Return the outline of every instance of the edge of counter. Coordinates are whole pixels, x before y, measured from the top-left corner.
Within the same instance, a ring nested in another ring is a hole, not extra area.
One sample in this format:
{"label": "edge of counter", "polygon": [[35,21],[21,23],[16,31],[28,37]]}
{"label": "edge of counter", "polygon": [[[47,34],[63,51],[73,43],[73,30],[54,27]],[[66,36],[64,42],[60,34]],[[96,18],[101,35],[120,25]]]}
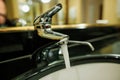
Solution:
{"label": "edge of counter", "polygon": [[[111,24],[113,25],[109,24],[73,24],[69,25],[52,25],[53,30],[54,29],[58,29],[69,28],[78,28],[83,29],[89,27],[108,27],[112,26],[116,27],[120,27],[120,25],[116,24]],[[0,33],[7,32],[14,32],[27,31],[33,31],[34,30],[34,26],[18,26],[14,27],[6,27],[0,28]]]}

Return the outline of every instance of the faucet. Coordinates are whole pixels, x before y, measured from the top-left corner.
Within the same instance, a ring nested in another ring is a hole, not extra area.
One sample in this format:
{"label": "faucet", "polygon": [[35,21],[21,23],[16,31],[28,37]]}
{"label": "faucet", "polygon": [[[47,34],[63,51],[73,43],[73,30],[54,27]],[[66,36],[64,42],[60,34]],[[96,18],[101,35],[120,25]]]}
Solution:
{"label": "faucet", "polygon": [[[56,13],[62,9],[62,5],[59,3],[52,8],[46,12],[35,18],[33,25],[34,25],[35,30],[37,30],[38,35],[41,37],[50,39],[55,40],[59,40],[58,42],[46,48],[45,47],[45,51],[52,48],[56,46],[60,46],[61,47],[61,51],[63,55],[65,63],[66,68],[70,68],[70,63],[68,49],[67,43],[69,42],[71,43],[75,43],[80,44],[87,45],[92,49],[90,50],[94,50],[94,48],[89,42],[79,41],[71,41],[70,42],[69,37],[68,35],[56,32],[51,29],[52,20],[52,16],[56,14]],[[48,55],[46,54],[48,53],[44,54],[44,53],[43,51],[43,55]]]}
{"label": "faucet", "polygon": [[61,33],[55,32],[51,30],[52,18],[52,16],[56,14],[56,13],[62,9],[62,5],[59,3],[52,8],[43,14],[35,18],[34,23],[33,24],[38,33],[38,35],[42,37],[51,39],[56,40],[60,40],[65,37],[69,37],[66,35]]}

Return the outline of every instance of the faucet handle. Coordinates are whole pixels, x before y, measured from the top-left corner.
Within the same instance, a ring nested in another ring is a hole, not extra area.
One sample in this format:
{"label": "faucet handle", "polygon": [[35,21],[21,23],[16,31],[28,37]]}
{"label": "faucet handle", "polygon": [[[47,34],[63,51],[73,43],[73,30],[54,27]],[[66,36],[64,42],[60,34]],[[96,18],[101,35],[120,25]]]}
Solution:
{"label": "faucet handle", "polygon": [[52,8],[46,12],[36,18],[35,19],[33,24],[35,28],[35,30],[37,30],[39,36],[50,39],[59,40],[60,40],[65,37],[69,37],[66,35],[61,33],[55,32],[51,30],[51,26],[52,16],[58,12],[58,11],[62,9],[62,5],[60,3],[56,5]]}
{"label": "faucet handle", "polygon": [[46,24],[51,24],[52,20],[52,16],[56,14],[56,13],[62,9],[62,5],[63,4],[59,3],[52,8],[39,16],[34,19],[33,25],[36,26],[41,24],[45,27]]}

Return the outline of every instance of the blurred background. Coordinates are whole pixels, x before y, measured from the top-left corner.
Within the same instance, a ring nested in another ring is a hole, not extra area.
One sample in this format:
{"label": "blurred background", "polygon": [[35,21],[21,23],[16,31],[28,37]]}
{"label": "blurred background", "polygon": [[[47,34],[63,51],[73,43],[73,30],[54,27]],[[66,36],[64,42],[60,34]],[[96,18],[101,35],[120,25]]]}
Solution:
{"label": "blurred background", "polygon": [[[44,66],[44,62],[44,61],[48,61],[48,64],[53,62],[57,60],[62,60],[61,55],[59,55],[60,49],[54,49],[57,51],[54,51],[51,47],[51,50],[47,50],[46,54],[43,54],[44,49],[50,45],[56,42],[55,40],[51,40],[44,38],[40,37],[39,35],[33,26],[33,22],[35,18],[50,9],[58,3],[61,3],[63,7],[58,13],[53,16],[52,21],[52,27],[54,31],[69,35],[70,36],[70,40],[85,41],[91,42],[95,48],[95,52],[92,52],[88,46],[79,45],[79,44],[69,48],[70,55],[71,57],[76,56],[78,56],[90,54],[120,54],[120,0],[0,0],[0,68],[1,66],[0,71],[2,79],[0,80],[9,80],[33,68],[40,67],[41,69],[41,67],[46,66],[46,62]],[[119,59],[120,61],[120,59],[119,55],[118,58],[116,55],[115,59]],[[44,55],[45,57],[47,59],[44,59]],[[39,65],[43,64],[42,66]],[[50,58],[51,61],[49,61]],[[111,57],[110,60],[111,62]],[[118,61],[113,61],[116,62]],[[27,76],[26,74],[25,77]]]}
{"label": "blurred background", "polygon": [[38,16],[46,11],[52,7],[56,4],[58,3],[62,3],[63,7],[63,9],[59,12],[53,18],[52,24],[54,25],[71,24],[79,24],[83,23],[92,24],[100,23],[105,24],[120,24],[120,0],[73,0],[75,1],[71,0],[2,0],[5,2],[7,10],[7,18],[11,21],[15,23],[15,26],[31,26],[33,25],[33,21],[36,16]]}

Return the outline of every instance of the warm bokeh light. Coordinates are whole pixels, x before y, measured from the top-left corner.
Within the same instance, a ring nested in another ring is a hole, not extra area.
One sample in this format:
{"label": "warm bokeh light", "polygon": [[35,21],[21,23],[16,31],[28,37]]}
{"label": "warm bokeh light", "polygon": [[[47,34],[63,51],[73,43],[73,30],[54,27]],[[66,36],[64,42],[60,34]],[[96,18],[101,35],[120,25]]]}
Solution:
{"label": "warm bokeh light", "polygon": [[52,0],[42,0],[40,1],[44,3],[48,3]]}
{"label": "warm bokeh light", "polygon": [[20,7],[23,12],[28,12],[30,9],[28,5],[21,5],[21,7]]}

